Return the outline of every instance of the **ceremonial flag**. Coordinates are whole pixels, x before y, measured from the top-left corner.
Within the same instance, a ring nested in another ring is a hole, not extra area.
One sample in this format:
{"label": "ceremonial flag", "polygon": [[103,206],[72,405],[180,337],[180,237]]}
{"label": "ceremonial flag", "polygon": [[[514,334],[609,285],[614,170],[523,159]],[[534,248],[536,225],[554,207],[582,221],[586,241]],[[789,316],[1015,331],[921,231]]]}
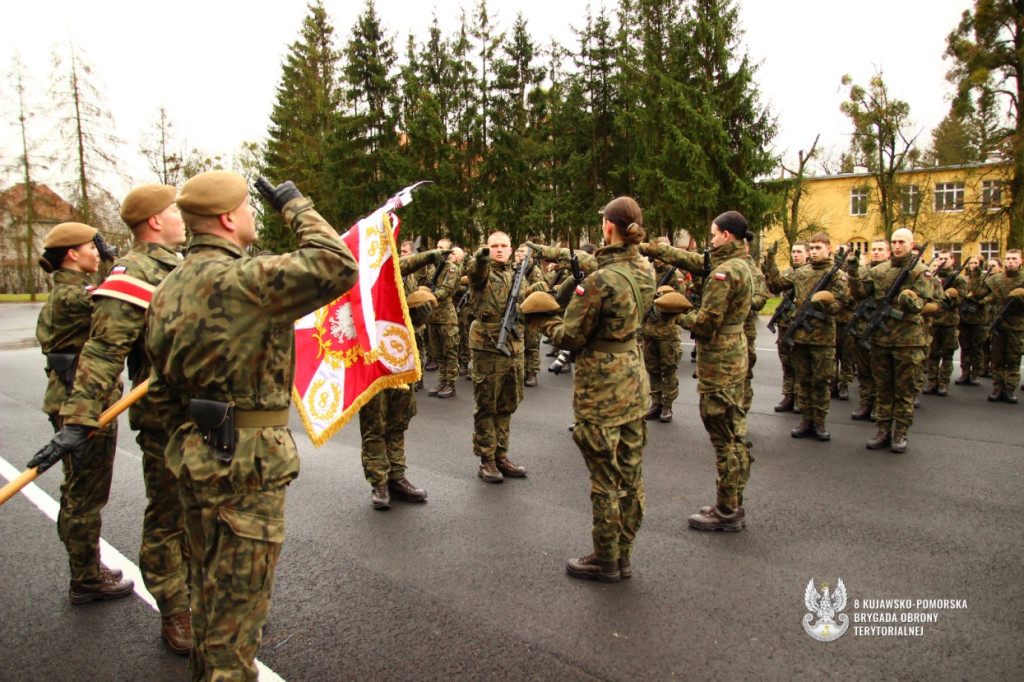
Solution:
{"label": "ceremonial flag", "polygon": [[396,244],[399,220],[388,204],[351,228],[341,236],[358,262],[358,281],[348,293],[295,323],[296,364],[293,397],[308,433],[315,446],[320,447],[358,412],[361,407],[382,389],[401,386],[420,380],[415,337],[405,298]]}

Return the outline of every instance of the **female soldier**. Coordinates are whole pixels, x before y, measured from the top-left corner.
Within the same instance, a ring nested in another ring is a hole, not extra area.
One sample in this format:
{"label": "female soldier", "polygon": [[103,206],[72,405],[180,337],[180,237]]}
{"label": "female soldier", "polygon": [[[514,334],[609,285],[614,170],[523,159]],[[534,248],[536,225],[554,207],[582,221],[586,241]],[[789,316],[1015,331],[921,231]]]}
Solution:
{"label": "female soldier", "polygon": [[[78,355],[89,336],[93,308],[90,294],[101,257],[113,257],[95,228],[79,223],[61,223],[48,232],[39,265],[53,274],[54,287],[38,318],[36,336],[47,359],[48,384],[43,407],[59,436],[54,440],[59,449],[44,448],[27,465],[44,471],[56,461],[56,455],[71,453],[62,457],[64,474],[58,518],[58,534],[67,549],[71,576],[69,597],[72,604],[125,597],[133,593],[133,581],[122,578],[121,571],[112,571],[100,565],[99,544],[101,525],[101,510],[108,500],[116,441],[116,422],[111,423],[92,438],[87,437],[93,429],[79,425],[69,425],[63,429],[59,412],[73,385]],[[109,405],[116,396],[95,396]]]}
{"label": "female soldier", "polygon": [[[618,197],[606,206],[603,213],[604,247],[595,252],[599,268],[578,285],[570,278],[562,290],[572,297],[562,319],[531,316],[556,347],[577,352],[574,380],[574,439],[590,471],[593,520],[593,553],[565,564],[569,576],[612,583],[631,576],[630,559],[634,540],[643,518],[645,501],[641,474],[642,452],[647,440],[647,426],[643,418],[648,406],[648,378],[637,341],[642,319],[651,306],[655,287],[651,263],[640,257],[636,245],[644,240],[641,209],[631,197]],[[523,304],[524,313],[554,311],[559,306],[547,293],[534,293],[532,305]],[[544,310],[535,309],[538,302]]]}

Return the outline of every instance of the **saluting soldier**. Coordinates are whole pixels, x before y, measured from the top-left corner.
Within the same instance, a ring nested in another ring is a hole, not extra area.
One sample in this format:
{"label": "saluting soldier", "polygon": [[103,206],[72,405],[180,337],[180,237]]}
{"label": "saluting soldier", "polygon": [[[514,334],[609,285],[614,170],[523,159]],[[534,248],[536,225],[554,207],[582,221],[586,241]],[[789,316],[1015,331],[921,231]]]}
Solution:
{"label": "saluting soldier", "polygon": [[[790,323],[794,310],[779,318],[776,324],[778,335],[776,341],[778,355],[782,369],[782,400],[772,408],[777,412],[799,411],[798,402],[795,398],[797,387],[794,377],[791,358],[791,346],[781,341]],[[802,266],[807,262],[809,246],[805,241],[797,241],[791,247],[791,266],[780,273],[788,278],[794,270]],[[769,276],[765,282],[771,294],[778,295],[784,292],[783,287],[777,286]],[[766,261],[764,270],[769,271],[774,258],[770,258]]]}
{"label": "saluting soldier", "polygon": [[[47,359],[46,375],[49,379],[42,407],[58,435],[28,461],[28,467],[44,472],[58,461],[62,461],[63,470],[57,526],[58,535],[67,550],[70,572],[69,600],[74,604],[121,598],[132,594],[134,582],[122,577],[121,570],[110,570],[100,563],[101,512],[109,497],[117,435],[116,420],[99,431],[76,424],[63,425],[60,409],[73,389],[80,353],[88,338],[94,309],[91,294],[101,257],[113,260],[113,254],[95,228],[81,223],[69,222],[56,225],[46,236],[39,264],[47,272],[53,274],[53,288],[38,317],[36,336]],[[120,396],[122,386],[118,379],[92,398],[105,409]]]}
{"label": "saluting soldier", "polygon": [[961,375],[953,382],[957,385],[979,386],[983,362],[982,346],[985,344],[987,317],[984,306],[978,303],[975,293],[984,277],[983,259],[978,255],[970,257],[966,270],[967,292],[960,305],[960,322],[958,330],[958,338],[960,349],[960,357]]}
{"label": "saluting soldier", "polygon": [[344,242],[290,181],[273,188],[258,183],[261,192],[297,234],[299,246],[292,254],[250,257],[244,252],[256,239],[255,217],[244,178],[230,171],[212,171],[195,176],[183,185],[176,202],[193,236],[183,263],[166,277],[150,303],[147,347],[152,363],[150,392],[172,435],[166,451],[167,465],[178,478],[191,557],[191,607],[194,644],[190,659],[192,679],[258,679],[255,658],[270,605],[275,570],[285,533],[285,491],[299,471],[299,455],[287,426],[294,378],[294,321],[343,295],[356,281],[358,265]]}
{"label": "saluting soldier", "polygon": [[[875,309],[874,299],[868,299],[868,305],[853,325],[850,335],[853,341],[855,366],[858,383],[859,408],[850,414],[853,420],[871,420],[876,398],[876,383],[872,371],[871,350],[858,343],[865,331],[868,320]],[[888,261],[891,254],[888,241],[876,238],[870,245],[868,266],[872,268]],[[851,268],[860,268],[859,259],[856,265],[848,261],[846,270],[849,275]]]}
{"label": "saluting soldier", "polygon": [[434,258],[434,265],[425,271],[432,286],[436,283],[436,288],[432,291],[437,303],[436,307],[430,308],[426,323],[427,336],[430,347],[430,355],[438,367],[437,372],[438,384],[428,392],[428,396],[446,399],[456,396],[455,382],[458,376],[458,319],[455,311],[454,296],[459,284],[460,277],[457,257],[451,248],[451,240],[441,238],[438,242],[438,247],[444,255],[442,259]]}
{"label": "saluting soldier", "polygon": [[981,303],[990,305],[994,315],[999,316],[991,335],[991,369],[993,384],[988,400],[994,402],[1000,401],[1017,404],[1016,388],[1020,382],[1020,368],[1024,330],[1024,273],[1021,269],[1022,255],[1021,250],[1011,249],[1004,255],[1004,270],[989,277],[979,288],[979,299]]}
{"label": "saluting soldier", "polygon": [[[541,334],[535,329],[526,326],[524,333],[524,385],[528,387],[535,387],[537,383],[537,377],[540,367],[540,350]],[[543,274],[539,265],[539,256],[535,254],[530,259],[528,268],[523,281],[523,287],[531,286],[544,281]],[[524,267],[524,261],[527,251],[527,245],[523,244],[516,249],[515,260],[516,268]]]}
{"label": "saluting soldier", "polygon": [[[662,314],[652,306],[644,311],[642,330],[642,346],[644,363],[650,386],[650,406],[643,417],[647,420],[657,419],[665,423],[671,422],[673,418],[672,406],[679,393],[677,369],[682,355],[680,328],[676,323],[675,316]],[[674,291],[685,296],[686,292],[685,274],[656,258],[653,265],[655,282],[663,282],[667,274],[672,271],[667,283],[657,289],[658,296]],[[658,237],[652,243],[669,245],[668,237]]]}
{"label": "saluting soldier", "polygon": [[[953,371],[953,356],[959,345],[958,340],[959,308],[967,293],[967,281],[959,272],[940,293],[940,305],[932,319],[931,342],[926,367],[928,383],[922,393],[943,396],[948,396],[948,387]],[[934,280],[939,289],[953,273],[955,264],[951,251],[943,249],[939,251]]]}

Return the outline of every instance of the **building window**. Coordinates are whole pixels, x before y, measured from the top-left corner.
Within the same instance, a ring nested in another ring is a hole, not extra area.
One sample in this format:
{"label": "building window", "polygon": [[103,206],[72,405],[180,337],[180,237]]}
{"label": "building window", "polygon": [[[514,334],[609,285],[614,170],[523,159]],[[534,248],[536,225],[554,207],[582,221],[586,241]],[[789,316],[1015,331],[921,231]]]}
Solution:
{"label": "building window", "polygon": [[981,203],[982,207],[991,210],[1001,208],[1001,181],[997,180],[984,180],[981,186]]}
{"label": "building window", "polygon": [[906,185],[901,188],[902,198],[902,212],[906,215],[917,215],[920,205],[920,197],[919,186],[915,184],[913,185]]}
{"label": "building window", "polygon": [[985,262],[992,258],[997,258],[999,255],[999,243],[994,241],[988,242],[980,242],[980,254]]}
{"label": "building window", "polygon": [[956,264],[962,263],[962,242],[935,242],[933,252],[937,256],[939,251],[944,250],[950,251],[954,258]]}
{"label": "building window", "polygon": [[867,211],[868,193],[866,188],[853,188],[851,192],[850,214],[856,216],[862,216],[867,215]]}
{"label": "building window", "polygon": [[950,182],[948,183],[936,183],[935,188],[935,212],[941,212],[962,211],[964,202],[964,182]]}
{"label": "building window", "polygon": [[869,253],[869,242],[862,240],[852,240],[849,244],[851,251],[851,258],[852,256],[852,252],[858,252],[861,254],[865,254]]}

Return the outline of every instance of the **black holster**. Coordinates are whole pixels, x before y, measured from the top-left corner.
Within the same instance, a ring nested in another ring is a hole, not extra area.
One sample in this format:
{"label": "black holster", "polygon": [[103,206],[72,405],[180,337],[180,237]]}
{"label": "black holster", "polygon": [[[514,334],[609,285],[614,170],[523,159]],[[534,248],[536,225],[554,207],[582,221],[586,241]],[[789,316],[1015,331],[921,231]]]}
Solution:
{"label": "black holster", "polygon": [[64,385],[69,398],[73,390],[74,380],[77,368],[79,358],[78,354],[72,353],[47,353],[47,368],[53,371],[57,377]]}
{"label": "black holster", "polygon": [[232,460],[235,446],[235,436],[234,403],[192,398],[189,403],[190,417],[202,434],[203,442],[214,448],[217,460],[228,465]]}

